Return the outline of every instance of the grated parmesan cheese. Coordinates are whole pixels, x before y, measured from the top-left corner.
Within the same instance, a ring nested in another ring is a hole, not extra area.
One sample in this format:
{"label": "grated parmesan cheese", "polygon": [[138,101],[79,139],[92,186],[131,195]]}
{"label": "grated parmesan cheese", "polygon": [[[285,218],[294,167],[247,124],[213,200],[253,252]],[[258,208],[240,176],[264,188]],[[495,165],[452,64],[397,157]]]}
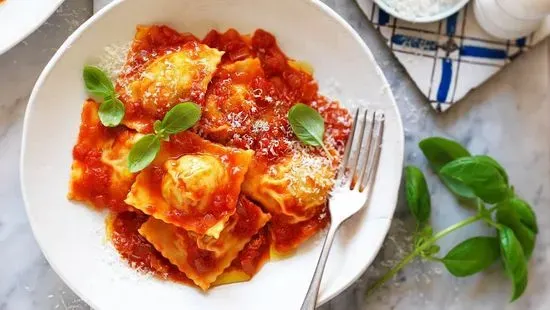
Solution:
{"label": "grated parmesan cheese", "polygon": [[[298,199],[299,203],[303,203],[300,198],[307,197],[313,197],[316,195],[322,195],[321,200],[325,199],[333,185],[334,173],[331,160],[324,156],[314,155],[312,153],[311,147],[296,142],[292,144],[293,151],[292,164],[287,174],[289,181],[289,191]],[[314,186],[311,186],[313,182]]]}
{"label": "grated parmesan cheese", "polygon": [[416,18],[433,16],[449,9],[458,3],[461,0],[383,0],[386,4],[392,8],[400,14],[402,14],[411,18]]}
{"label": "grated parmesan cheese", "polygon": [[100,57],[97,66],[107,73],[112,80],[116,80],[126,62],[126,56],[130,48],[131,44],[130,42],[120,44],[112,44],[107,46],[103,49],[103,53]]}
{"label": "grated parmesan cheese", "polygon": [[267,121],[263,120],[258,120],[253,124],[252,131],[254,133],[266,132],[269,131],[270,127]]}

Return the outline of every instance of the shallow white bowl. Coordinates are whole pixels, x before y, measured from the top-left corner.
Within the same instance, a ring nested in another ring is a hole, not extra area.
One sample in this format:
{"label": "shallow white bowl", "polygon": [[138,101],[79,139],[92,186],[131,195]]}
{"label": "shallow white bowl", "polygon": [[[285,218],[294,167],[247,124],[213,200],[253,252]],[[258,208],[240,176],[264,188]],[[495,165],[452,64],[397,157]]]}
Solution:
{"label": "shallow white bowl", "polygon": [[55,11],[64,0],[5,0],[0,6],[0,55],[2,54],[21,41],[45,22],[47,18],[55,12]]}
{"label": "shallow white bowl", "polygon": [[115,309],[155,309],[159,308],[195,310],[202,309],[298,309],[306,291],[320,251],[320,243],[314,241],[302,247],[297,254],[288,259],[268,263],[250,282],[219,287],[205,293],[184,285],[158,280],[136,272],[119,259],[114,249],[104,239],[104,216],[81,205],[67,201],[66,196],[72,157],[71,153],[79,128],[81,107],[86,97],[81,76],[83,65],[92,63],[107,45],[132,40],[136,24],[161,23],[202,36],[211,28],[222,30],[233,27],[246,34],[260,27],[276,34],[283,50],[291,57],[307,61],[313,65],[322,90],[350,107],[369,103],[373,108],[385,111],[387,118],[383,149],[378,177],[369,208],[346,223],[338,235],[327,266],[319,300],[320,304],[328,301],[358,279],[375,257],[382,244],[389,227],[396,203],[403,162],[403,130],[398,110],[388,85],[367,46],[344,20],[319,1],[303,0],[212,0],[206,1],[184,0],[128,0],[111,4],[80,27],[61,47],[41,74],[31,96],[25,119],[21,163],[21,182],[28,215],[36,238],[52,267],[73,290],[96,310]]}
{"label": "shallow white bowl", "polygon": [[471,0],[460,0],[454,5],[433,15],[417,17],[404,14],[396,10],[391,6],[387,4],[386,0],[373,0],[377,5],[389,14],[399,19],[415,23],[427,23],[439,21],[444,19],[455,13],[467,4]]}

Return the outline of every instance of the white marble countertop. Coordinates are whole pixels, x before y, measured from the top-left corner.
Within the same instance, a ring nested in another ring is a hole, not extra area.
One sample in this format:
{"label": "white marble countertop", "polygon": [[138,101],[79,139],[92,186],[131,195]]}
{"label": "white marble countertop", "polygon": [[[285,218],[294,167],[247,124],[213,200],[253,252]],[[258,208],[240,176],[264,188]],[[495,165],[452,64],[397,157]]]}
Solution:
{"label": "white marble countertop", "polygon": [[[510,285],[498,268],[494,268],[481,275],[462,279],[455,279],[439,266],[429,263],[415,263],[397,276],[396,280],[366,300],[364,294],[366,285],[384,271],[386,266],[408,245],[404,237],[413,233],[412,221],[401,198],[392,230],[376,262],[357,283],[324,307],[323,310],[387,309],[414,310],[464,309],[475,310],[519,309],[523,310],[550,309],[550,155],[550,43],[545,42],[513,63],[446,114],[438,115],[432,112],[412,83],[362,15],[352,0],[324,0],[351,23],[373,50],[391,84],[400,108],[406,131],[406,163],[427,167],[416,145],[422,138],[436,134],[453,137],[463,142],[475,153],[488,153],[502,162],[508,170],[515,188],[537,211],[541,230],[536,251],[530,263],[530,282],[525,296],[513,304],[508,304]],[[65,38],[91,15],[91,0],[68,0],[38,31],[0,58],[0,310],[55,309],[89,309],[59,278],[51,269],[39,250],[30,230],[20,193],[18,163],[24,110],[33,85],[41,70]],[[439,230],[467,216],[469,212],[457,206],[433,175],[427,174],[433,196],[433,225]],[[467,236],[485,228],[479,226],[449,236],[441,242],[442,249],[446,250]]]}

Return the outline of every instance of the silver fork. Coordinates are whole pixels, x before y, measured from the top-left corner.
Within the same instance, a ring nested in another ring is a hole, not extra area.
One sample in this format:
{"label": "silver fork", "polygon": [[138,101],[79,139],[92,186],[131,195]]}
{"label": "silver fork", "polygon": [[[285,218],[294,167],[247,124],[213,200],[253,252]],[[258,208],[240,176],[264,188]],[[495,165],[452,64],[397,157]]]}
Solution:
{"label": "silver fork", "polygon": [[307,293],[300,310],[310,310],[315,309],[319,288],[324,270],[335,235],[342,223],[363,208],[367,203],[371,194],[375,179],[380,158],[385,120],[383,112],[373,112],[369,122],[368,109],[361,113],[359,109],[355,113],[351,133],[346,146],[341,166],[338,172],[334,187],[330,195],[328,204],[331,217],[331,223],[327,234],[324,243],[318,263]]}

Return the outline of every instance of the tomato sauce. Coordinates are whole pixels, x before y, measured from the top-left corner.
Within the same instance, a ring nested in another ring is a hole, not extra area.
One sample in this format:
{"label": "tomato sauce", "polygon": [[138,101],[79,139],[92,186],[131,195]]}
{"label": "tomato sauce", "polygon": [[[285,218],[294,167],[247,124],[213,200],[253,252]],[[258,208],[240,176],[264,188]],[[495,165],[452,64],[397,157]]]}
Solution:
{"label": "tomato sauce", "polygon": [[273,216],[269,224],[271,234],[270,236],[272,245],[276,252],[283,254],[291,253],[293,251],[301,244],[326,227],[330,221],[330,217],[327,209],[323,208],[319,214],[306,221],[297,223],[292,223],[284,216]]}
{"label": "tomato sauce", "polygon": [[270,256],[269,251],[269,240],[267,227],[264,227],[259,233],[254,236],[251,240],[239,254],[237,258],[232,263],[230,267],[225,271],[227,272],[241,270],[251,277],[256,274],[263,265],[268,261]]}
{"label": "tomato sauce", "polygon": [[99,121],[97,117],[98,103],[90,99],[84,105],[82,116],[82,121],[77,142],[73,149],[73,168],[77,167],[81,169],[81,175],[77,178],[72,180],[69,198],[86,202],[98,209],[107,209],[117,212],[130,210],[133,208],[124,202],[135,177],[131,176],[124,182],[113,186],[113,168],[102,161],[105,144],[112,144],[113,148],[122,143],[129,138],[128,131],[121,127],[111,128],[104,127]]}
{"label": "tomato sauce", "polygon": [[127,261],[135,268],[145,272],[149,272],[162,279],[175,281],[187,284],[194,285],[192,281],[182,272],[180,271],[158,252],[144,237],[139,234],[138,230],[141,226],[149,217],[140,212],[122,212],[124,213],[113,214],[108,220],[108,231],[110,231],[110,237],[115,247],[122,257]]}

